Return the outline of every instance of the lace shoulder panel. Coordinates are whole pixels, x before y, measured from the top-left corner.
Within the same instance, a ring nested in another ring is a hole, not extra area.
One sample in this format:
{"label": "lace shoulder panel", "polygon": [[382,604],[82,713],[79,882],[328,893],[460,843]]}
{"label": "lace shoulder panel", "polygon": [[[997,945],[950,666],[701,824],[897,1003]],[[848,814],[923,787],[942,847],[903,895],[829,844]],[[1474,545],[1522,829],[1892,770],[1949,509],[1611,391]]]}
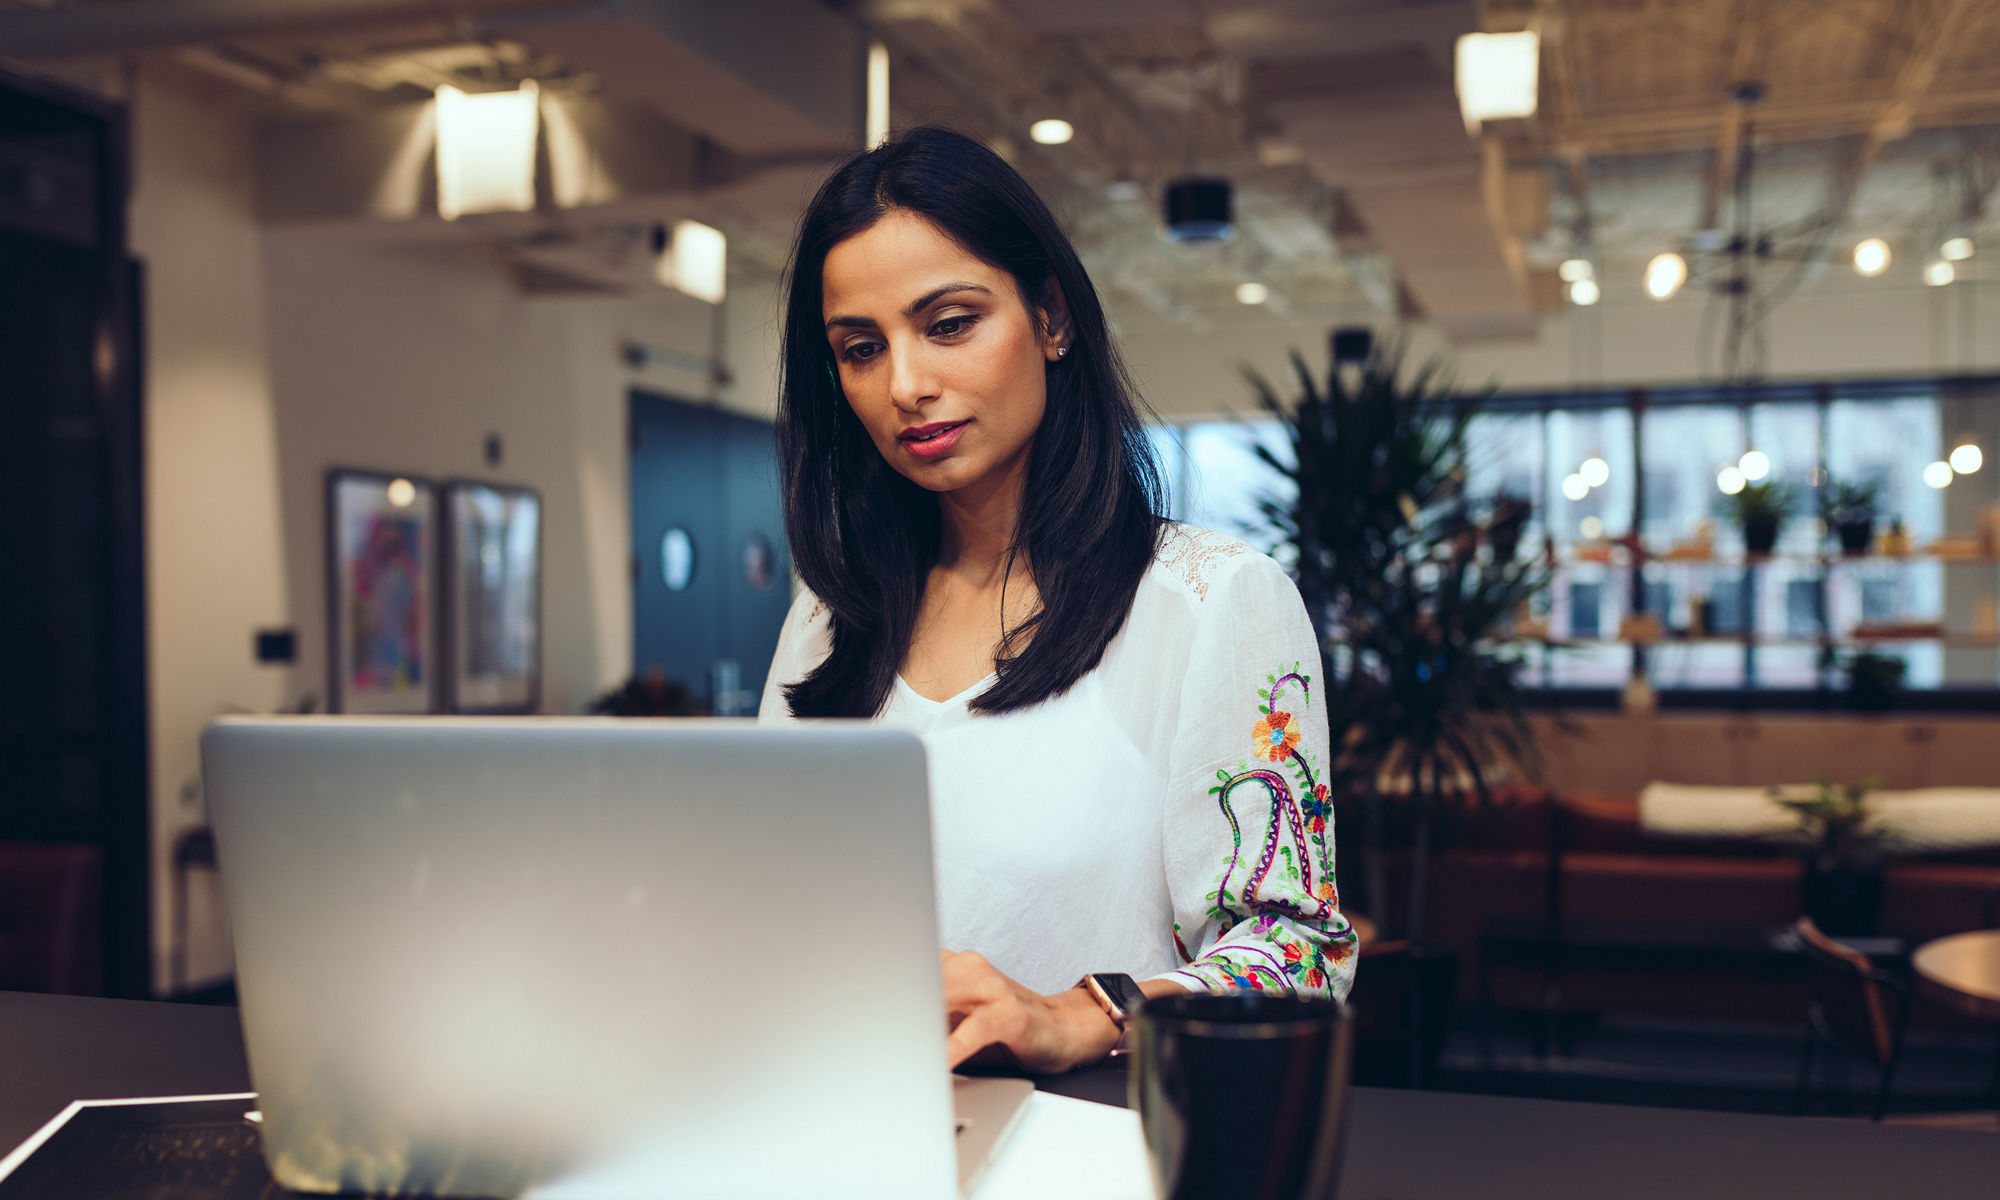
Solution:
{"label": "lace shoulder panel", "polygon": [[1205,599],[1210,587],[1234,559],[1257,553],[1242,541],[1225,533],[1176,523],[1168,526],[1156,555],[1155,567],[1163,570],[1197,600]]}

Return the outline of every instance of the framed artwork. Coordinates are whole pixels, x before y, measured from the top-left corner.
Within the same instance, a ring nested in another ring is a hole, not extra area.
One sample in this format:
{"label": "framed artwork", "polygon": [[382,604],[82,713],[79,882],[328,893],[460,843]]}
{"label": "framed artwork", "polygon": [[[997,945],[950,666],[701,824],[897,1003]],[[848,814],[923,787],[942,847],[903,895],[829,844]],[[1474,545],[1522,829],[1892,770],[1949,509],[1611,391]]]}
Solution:
{"label": "framed artwork", "polygon": [[327,476],[328,564],[328,707],[331,712],[402,714],[434,712],[438,706],[438,650],[434,609],[437,572],[436,493],[432,482],[415,477],[336,469]]}
{"label": "framed artwork", "polygon": [[466,713],[527,713],[538,706],[541,669],[541,527],[539,494],[529,488],[456,480],[446,484],[446,577],[449,663],[447,704],[450,711]]}

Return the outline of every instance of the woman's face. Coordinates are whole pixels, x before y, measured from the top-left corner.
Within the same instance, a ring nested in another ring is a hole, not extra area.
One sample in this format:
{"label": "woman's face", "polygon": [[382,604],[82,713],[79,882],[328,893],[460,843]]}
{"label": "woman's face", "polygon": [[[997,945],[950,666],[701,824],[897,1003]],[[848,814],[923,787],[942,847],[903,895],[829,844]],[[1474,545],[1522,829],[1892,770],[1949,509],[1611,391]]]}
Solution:
{"label": "woman's face", "polygon": [[1045,366],[1057,359],[1064,324],[1058,315],[1049,329],[1019,294],[1012,276],[967,252],[922,216],[894,209],[867,230],[839,243],[828,254],[822,271],[823,314],[844,395],[881,454],[900,473],[931,492],[945,493],[1003,485],[1023,471],[1046,404]]}

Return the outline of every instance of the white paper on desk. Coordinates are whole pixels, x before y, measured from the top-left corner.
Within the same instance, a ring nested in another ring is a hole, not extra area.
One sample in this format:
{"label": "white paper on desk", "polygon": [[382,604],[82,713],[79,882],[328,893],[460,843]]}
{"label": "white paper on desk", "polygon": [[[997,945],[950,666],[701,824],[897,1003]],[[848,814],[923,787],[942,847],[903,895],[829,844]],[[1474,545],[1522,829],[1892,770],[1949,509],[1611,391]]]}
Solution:
{"label": "white paper on desk", "polygon": [[1020,1126],[1005,1143],[975,1195],[975,1200],[1062,1200],[1066,1197],[1093,1200],[1156,1200],[1138,1115],[1125,1109],[1037,1091]]}

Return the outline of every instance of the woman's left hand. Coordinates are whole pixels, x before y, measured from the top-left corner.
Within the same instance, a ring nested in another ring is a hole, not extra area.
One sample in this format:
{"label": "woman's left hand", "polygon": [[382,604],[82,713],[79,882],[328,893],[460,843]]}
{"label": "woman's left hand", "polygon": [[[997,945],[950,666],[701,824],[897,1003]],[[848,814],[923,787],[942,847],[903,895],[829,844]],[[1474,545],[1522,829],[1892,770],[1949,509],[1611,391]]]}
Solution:
{"label": "woman's left hand", "polygon": [[947,1053],[954,1068],[980,1054],[1008,1059],[1032,1074],[1055,1074],[1100,1061],[1110,1053],[1121,1035],[1117,1026],[1081,987],[1046,997],[1012,981],[976,952],[942,952],[946,1007],[951,1026]]}

